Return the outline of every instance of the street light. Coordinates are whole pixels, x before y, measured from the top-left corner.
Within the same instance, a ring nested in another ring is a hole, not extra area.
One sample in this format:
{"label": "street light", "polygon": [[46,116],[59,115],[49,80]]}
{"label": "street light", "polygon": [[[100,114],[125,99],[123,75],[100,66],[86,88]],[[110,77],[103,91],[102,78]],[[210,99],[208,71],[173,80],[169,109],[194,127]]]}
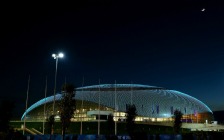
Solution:
{"label": "street light", "polygon": [[57,54],[52,54],[52,56],[56,61],[56,66],[55,73],[55,77],[54,90],[54,95],[53,108],[53,115],[55,115],[55,101],[56,87],[57,73],[58,62],[58,58],[63,58],[64,56],[64,54],[63,53],[59,53]]}

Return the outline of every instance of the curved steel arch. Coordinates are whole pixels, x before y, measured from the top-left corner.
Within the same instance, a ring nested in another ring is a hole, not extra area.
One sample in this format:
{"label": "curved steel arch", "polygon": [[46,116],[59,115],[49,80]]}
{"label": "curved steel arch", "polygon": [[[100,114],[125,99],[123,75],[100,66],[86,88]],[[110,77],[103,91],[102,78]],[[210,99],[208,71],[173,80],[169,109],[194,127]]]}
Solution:
{"label": "curved steel arch", "polygon": [[[131,104],[131,93],[133,98],[132,100],[136,107],[139,116],[143,116],[159,118],[170,117],[172,116],[171,107],[181,110],[185,114],[193,114],[195,110],[199,113],[209,112],[212,113],[209,107],[199,100],[191,96],[181,92],[174,90],[169,90],[164,88],[152,86],[143,85],[135,84],[116,84],[117,103],[117,107],[118,111],[122,112],[126,112],[126,104]],[[112,108],[115,108],[114,99],[115,101],[115,84],[105,84],[99,85],[88,86],[76,88],[76,94],[74,98],[77,100],[82,100],[91,102],[98,103],[99,93],[101,100],[101,105]],[[54,96],[51,96],[46,98],[42,99],[31,106],[27,110],[23,115],[21,119],[23,119],[25,115],[32,111],[34,109],[44,104],[53,102]],[[56,101],[60,100],[62,94],[56,94]],[[107,89],[105,90],[98,90],[100,89]]]}

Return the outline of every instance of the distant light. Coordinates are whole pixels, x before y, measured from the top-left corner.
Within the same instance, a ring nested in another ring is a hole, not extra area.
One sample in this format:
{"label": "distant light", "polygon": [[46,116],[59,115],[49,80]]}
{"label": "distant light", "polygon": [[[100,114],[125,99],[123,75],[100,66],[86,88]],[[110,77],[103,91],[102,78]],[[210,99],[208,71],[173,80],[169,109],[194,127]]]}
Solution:
{"label": "distant light", "polygon": [[200,11],[204,12],[205,10],[205,8],[204,8]]}
{"label": "distant light", "polygon": [[165,115],[165,117],[170,115],[166,114],[163,114],[164,117]]}

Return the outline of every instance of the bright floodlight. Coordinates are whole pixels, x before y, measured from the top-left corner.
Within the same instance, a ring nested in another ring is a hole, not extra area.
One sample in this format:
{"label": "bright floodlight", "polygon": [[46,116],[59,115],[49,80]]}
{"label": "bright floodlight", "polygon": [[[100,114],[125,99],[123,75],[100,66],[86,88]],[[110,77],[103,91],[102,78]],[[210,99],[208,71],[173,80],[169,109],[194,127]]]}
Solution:
{"label": "bright floodlight", "polygon": [[52,56],[55,60],[57,58],[56,54],[52,54]]}
{"label": "bright floodlight", "polygon": [[55,59],[59,58],[63,58],[64,56],[64,54],[62,53],[57,54],[59,55],[53,54],[52,53],[52,57]]}
{"label": "bright floodlight", "polygon": [[64,54],[63,53],[59,53],[58,57],[63,58],[64,56]]}

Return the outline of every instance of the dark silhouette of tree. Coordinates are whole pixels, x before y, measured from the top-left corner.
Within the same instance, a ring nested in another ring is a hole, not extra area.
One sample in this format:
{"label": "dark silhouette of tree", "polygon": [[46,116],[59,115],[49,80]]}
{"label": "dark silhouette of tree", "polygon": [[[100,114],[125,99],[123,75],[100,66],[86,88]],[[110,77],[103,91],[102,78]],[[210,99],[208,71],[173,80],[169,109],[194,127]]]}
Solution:
{"label": "dark silhouette of tree", "polygon": [[6,139],[7,140],[22,140],[26,139],[26,135],[25,137],[21,132],[17,131],[13,131],[12,133],[11,131],[11,135],[10,133]]}
{"label": "dark silhouette of tree", "polygon": [[9,132],[10,128],[10,127],[9,123],[13,115],[13,110],[15,106],[13,101],[7,100],[2,100],[0,103],[0,110],[2,113],[0,116],[0,132],[7,133]]}
{"label": "dark silhouette of tree", "polygon": [[181,111],[177,110],[174,111],[174,117],[173,115],[174,119],[174,123],[173,127],[174,129],[174,131],[177,135],[179,133],[182,125],[182,121],[181,120],[183,115]]}
{"label": "dark silhouette of tree", "polygon": [[115,127],[115,123],[113,119],[113,115],[111,114],[109,114],[108,117],[107,121],[108,131],[110,135],[113,134]]}
{"label": "dark silhouette of tree", "polygon": [[135,119],[137,115],[137,113],[136,108],[134,104],[130,105],[131,104],[127,104],[126,107],[126,120],[127,124],[126,125],[127,131],[132,139],[134,139],[133,135],[134,137],[135,123]]}
{"label": "dark silhouette of tree", "polygon": [[60,104],[59,103],[60,109],[60,117],[62,129],[63,140],[64,140],[65,132],[66,130],[69,126],[71,122],[71,118],[73,117],[75,109],[76,109],[76,103],[74,99],[73,101],[73,98],[75,95],[74,87],[75,88],[72,84],[64,84],[62,87],[62,96]]}
{"label": "dark silhouette of tree", "polygon": [[47,117],[46,124],[45,123],[47,132],[48,133],[50,134],[50,139],[51,139],[53,132],[53,126],[55,123],[55,115],[50,115],[48,119]]}

